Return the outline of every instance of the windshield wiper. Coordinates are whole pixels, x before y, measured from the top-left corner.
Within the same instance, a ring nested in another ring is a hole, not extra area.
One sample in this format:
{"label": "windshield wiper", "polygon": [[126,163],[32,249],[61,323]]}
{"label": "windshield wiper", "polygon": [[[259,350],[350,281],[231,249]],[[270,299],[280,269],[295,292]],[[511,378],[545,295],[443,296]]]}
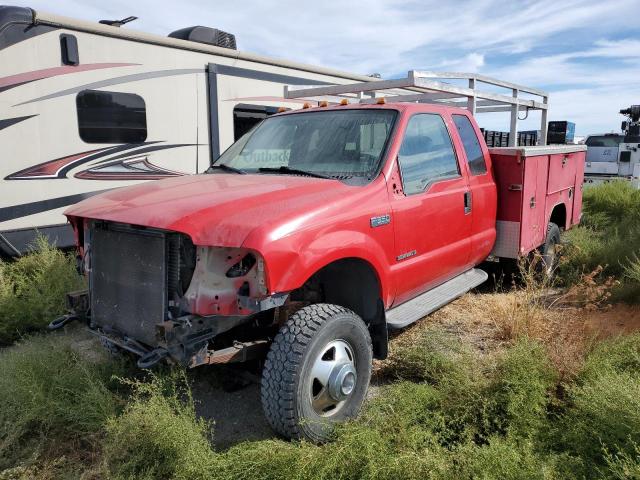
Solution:
{"label": "windshield wiper", "polygon": [[214,170],[212,169],[218,168],[222,170],[239,174],[247,174],[247,172],[243,170],[233,167],[222,163],[220,164],[211,165],[205,172],[206,173],[210,173]]}
{"label": "windshield wiper", "polygon": [[284,165],[279,167],[262,167],[258,169],[261,172],[267,172],[288,173],[304,175],[318,178],[329,179],[334,179],[327,175],[315,172],[294,168],[289,167]]}

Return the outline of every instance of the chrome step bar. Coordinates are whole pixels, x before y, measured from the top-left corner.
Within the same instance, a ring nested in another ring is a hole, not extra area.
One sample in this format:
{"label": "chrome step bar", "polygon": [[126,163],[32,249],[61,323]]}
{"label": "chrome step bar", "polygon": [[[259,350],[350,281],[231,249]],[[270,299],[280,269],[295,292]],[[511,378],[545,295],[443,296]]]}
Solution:
{"label": "chrome step bar", "polygon": [[403,328],[424,317],[461,296],[465,293],[486,281],[488,277],[487,273],[479,269],[472,268],[444,283],[396,307],[392,308],[386,312],[387,325],[389,329],[395,330]]}

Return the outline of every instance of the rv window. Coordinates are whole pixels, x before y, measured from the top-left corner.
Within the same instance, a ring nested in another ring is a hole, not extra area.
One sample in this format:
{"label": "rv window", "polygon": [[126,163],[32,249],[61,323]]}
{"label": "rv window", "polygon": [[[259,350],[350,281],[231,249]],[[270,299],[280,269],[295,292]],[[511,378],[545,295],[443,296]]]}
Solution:
{"label": "rv window", "polygon": [[238,104],[234,109],[234,140],[237,140],[249,131],[256,125],[269,116],[278,112],[278,107],[243,104]]}
{"label": "rv window", "polygon": [[138,95],[126,93],[90,90],[80,91],[76,98],[79,132],[81,139],[87,143],[140,143],[145,141],[147,137],[146,110],[144,100]]}

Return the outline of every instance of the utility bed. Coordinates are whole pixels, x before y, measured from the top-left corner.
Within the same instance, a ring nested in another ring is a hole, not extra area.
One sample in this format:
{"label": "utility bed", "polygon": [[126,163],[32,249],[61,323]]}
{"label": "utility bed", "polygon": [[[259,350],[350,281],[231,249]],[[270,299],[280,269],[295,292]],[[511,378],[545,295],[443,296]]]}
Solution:
{"label": "utility bed", "polygon": [[[548,221],[556,223],[560,229],[567,229],[580,222],[585,159],[587,147],[583,145],[557,145],[555,146],[536,146],[489,149],[492,160],[498,196],[497,219],[496,223],[497,237],[492,254],[497,257],[516,258],[529,252],[544,243]],[[554,207],[562,204],[562,208],[555,210]]]}

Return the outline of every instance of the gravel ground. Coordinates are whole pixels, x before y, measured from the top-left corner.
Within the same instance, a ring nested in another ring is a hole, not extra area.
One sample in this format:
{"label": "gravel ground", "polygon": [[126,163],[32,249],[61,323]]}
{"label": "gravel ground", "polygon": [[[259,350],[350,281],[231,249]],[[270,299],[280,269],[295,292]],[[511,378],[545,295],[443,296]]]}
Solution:
{"label": "gravel ground", "polygon": [[[252,440],[260,440],[278,438],[272,430],[264,416],[260,399],[260,393],[259,376],[248,372],[241,367],[221,366],[205,367],[192,371],[191,375],[193,382],[192,391],[196,407],[197,414],[214,423],[213,443],[216,450],[222,451],[242,442]],[[366,399],[374,398],[379,391],[379,386],[373,377]]]}
{"label": "gravel ground", "polygon": [[218,450],[224,450],[243,441],[276,438],[263,414],[260,398],[259,378],[252,375],[240,368],[217,366],[199,368],[193,371],[193,386],[192,391],[198,414],[214,423],[214,447]]}

